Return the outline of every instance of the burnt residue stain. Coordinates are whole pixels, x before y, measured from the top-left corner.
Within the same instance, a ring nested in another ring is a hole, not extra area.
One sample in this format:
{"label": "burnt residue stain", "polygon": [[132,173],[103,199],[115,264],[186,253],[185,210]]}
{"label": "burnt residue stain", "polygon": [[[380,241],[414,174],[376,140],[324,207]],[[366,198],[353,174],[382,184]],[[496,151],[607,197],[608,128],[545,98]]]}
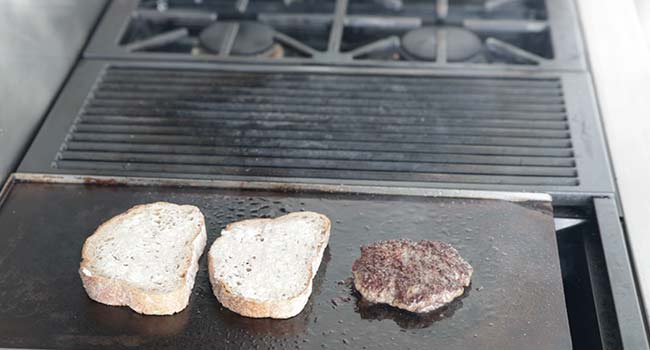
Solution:
{"label": "burnt residue stain", "polygon": [[87,185],[107,185],[113,186],[120,185],[120,182],[115,179],[109,178],[100,178],[88,177],[84,177],[83,179],[83,183]]}
{"label": "burnt residue stain", "polygon": [[514,205],[518,205],[525,208],[533,210],[529,213],[535,213],[544,215],[548,215],[553,216],[553,207],[550,202],[536,201],[522,201],[520,202],[513,202]]}
{"label": "burnt residue stain", "polygon": [[373,303],[364,298],[354,287],[351,287],[350,292],[355,301],[355,310],[363,320],[374,320],[378,321],[385,320],[392,320],[403,329],[422,329],[430,327],[439,321],[452,317],[463,305],[463,299],[469,296],[471,289],[471,284],[461,296],[455,299],[450,303],[442,307],[427,313],[414,313],[384,304]]}

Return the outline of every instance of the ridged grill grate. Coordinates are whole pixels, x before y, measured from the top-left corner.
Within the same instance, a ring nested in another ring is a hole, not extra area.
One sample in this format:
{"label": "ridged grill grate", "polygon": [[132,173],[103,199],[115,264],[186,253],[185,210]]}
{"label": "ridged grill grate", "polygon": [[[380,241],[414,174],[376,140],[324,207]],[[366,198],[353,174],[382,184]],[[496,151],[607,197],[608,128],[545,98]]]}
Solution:
{"label": "ridged grill grate", "polygon": [[237,175],[270,177],[422,182],[445,182],[490,184],[575,186],[579,184],[560,79],[551,78],[426,77],[330,74],[235,72],[177,68],[109,67],[97,82],[72,128],[54,163],[59,168],[172,174],[176,176],[207,175]]}

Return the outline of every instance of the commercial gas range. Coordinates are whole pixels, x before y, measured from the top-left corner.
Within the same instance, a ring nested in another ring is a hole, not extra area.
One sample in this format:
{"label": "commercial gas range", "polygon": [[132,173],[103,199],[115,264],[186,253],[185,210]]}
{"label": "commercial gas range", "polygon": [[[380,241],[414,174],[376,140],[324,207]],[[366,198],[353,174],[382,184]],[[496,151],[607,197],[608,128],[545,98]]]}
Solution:
{"label": "commercial gas range", "polygon": [[91,57],[116,57],[272,63],[434,68],[439,66],[452,67],[506,65],[535,66],[554,68],[584,68],[585,64],[572,4],[560,1],[522,1],[518,0],[458,1],[413,1],[391,0],[361,1],[245,1],[167,1],[114,1],[85,53]]}
{"label": "commercial gas range", "polygon": [[[572,1],[552,0],[461,0],[457,1],[357,0],[114,0],[109,3],[79,61],[18,168],[4,187],[0,203],[0,227],[13,229],[0,235],[0,340],[0,346],[40,348],[179,348],[242,348],[420,348],[425,344],[454,348],[480,348],[593,349],[648,349],[644,312],[638,298],[590,75]],[[201,280],[186,312],[166,318],[140,316],[127,310],[99,306],[86,299],[75,269],[77,248],[98,224],[134,204],[158,200],[198,204],[206,214],[211,240],[226,223],[239,218],[275,216],[290,210],[322,210],[333,218],[335,234],[310,306],[291,322],[255,321],[223,312]],[[344,260],[355,254],[362,237],[382,239],[396,234],[397,227],[420,237],[441,237],[475,249],[479,258],[498,256],[505,265],[484,261],[478,281],[499,281],[494,268],[523,276],[532,271],[538,274],[505,287],[496,283],[474,286],[466,297],[433,319],[422,320],[384,310],[363,313],[354,305],[330,305],[330,297],[342,291],[333,276],[345,278]],[[497,295],[498,287],[514,304],[497,320],[493,318],[498,297],[476,306],[483,295]],[[545,235],[524,218],[553,215],[556,234]],[[407,214],[419,220],[403,220]]]}

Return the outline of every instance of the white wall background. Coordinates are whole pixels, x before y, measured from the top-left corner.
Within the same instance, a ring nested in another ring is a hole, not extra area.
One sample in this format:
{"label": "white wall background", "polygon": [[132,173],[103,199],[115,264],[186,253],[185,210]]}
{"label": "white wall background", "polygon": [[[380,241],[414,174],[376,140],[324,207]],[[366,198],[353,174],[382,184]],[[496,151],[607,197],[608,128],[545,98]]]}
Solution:
{"label": "white wall background", "polygon": [[602,116],[617,183],[621,198],[628,238],[638,274],[646,310],[650,310],[650,0],[577,0],[578,8],[582,24]]}

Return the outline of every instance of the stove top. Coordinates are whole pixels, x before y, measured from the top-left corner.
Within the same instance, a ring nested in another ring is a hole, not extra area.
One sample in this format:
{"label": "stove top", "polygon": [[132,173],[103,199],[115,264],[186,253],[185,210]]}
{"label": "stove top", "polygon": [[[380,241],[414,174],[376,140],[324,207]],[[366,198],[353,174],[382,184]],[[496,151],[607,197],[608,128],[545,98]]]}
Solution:
{"label": "stove top", "polygon": [[[580,68],[582,60],[581,50],[574,29],[564,17],[572,13],[570,3],[550,0],[469,0],[449,2],[445,0],[233,0],[117,0],[112,5],[87,51],[89,57],[124,57],[202,60],[222,60],[242,62],[426,67],[439,66],[519,66],[559,68]],[[555,27],[563,36],[553,36]]]}

